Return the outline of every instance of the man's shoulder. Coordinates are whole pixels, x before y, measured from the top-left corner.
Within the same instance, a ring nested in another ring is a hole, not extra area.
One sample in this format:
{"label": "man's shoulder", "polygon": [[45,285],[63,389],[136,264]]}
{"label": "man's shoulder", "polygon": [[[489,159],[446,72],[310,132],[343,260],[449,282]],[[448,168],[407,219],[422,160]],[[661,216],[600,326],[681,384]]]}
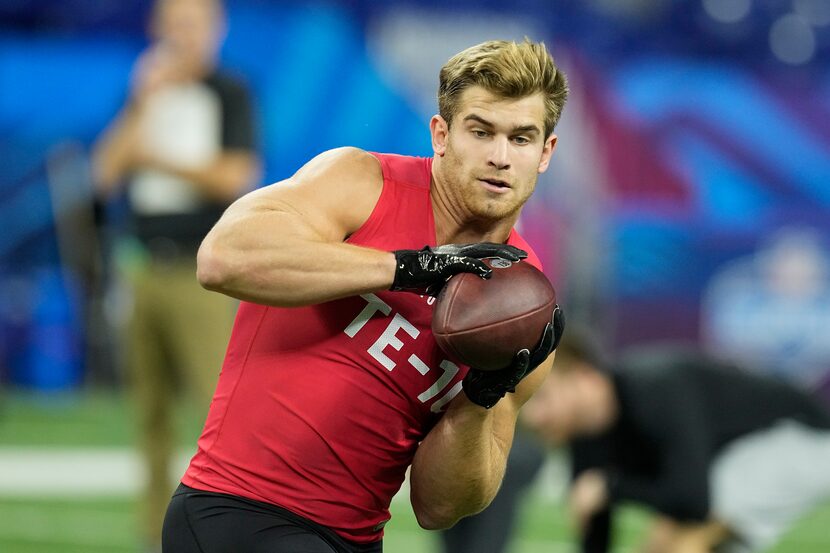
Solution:
{"label": "man's shoulder", "polygon": [[431,182],[431,176],[432,158],[413,156],[391,153],[384,153],[372,152],[371,155],[375,156],[381,164],[384,180],[402,183],[428,190]]}
{"label": "man's shoulder", "polygon": [[379,174],[379,161],[376,156],[371,153],[356,147],[347,146],[331,149],[323,152],[314,157],[307,165],[306,167],[316,166],[317,170],[333,170],[337,171],[345,176],[352,175],[359,178],[364,178],[369,174]]}
{"label": "man's shoulder", "polygon": [[[319,193],[326,189],[329,199],[341,201],[341,193],[347,193],[351,198],[355,194],[367,194],[376,197],[382,187],[383,180],[381,175],[380,164],[375,156],[361,149],[353,147],[341,147],[322,152],[305,164],[292,178],[296,183],[311,182]],[[343,208],[355,207],[344,204]]]}
{"label": "man's shoulder", "polygon": [[544,269],[540,259],[532,247],[519,233],[516,229],[513,229],[508,237],[507,244],[517,247],[527,252],[528,255],[525,261],[540,270],[540,271]]}

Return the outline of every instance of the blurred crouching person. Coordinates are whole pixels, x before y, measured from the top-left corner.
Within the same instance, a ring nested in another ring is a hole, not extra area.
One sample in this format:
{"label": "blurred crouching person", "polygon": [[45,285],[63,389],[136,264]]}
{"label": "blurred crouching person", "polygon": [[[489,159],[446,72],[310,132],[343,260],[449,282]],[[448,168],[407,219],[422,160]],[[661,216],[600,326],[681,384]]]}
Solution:
{"label": "blurred crouching person", "polygon": [[551,375],[522,411],[525,422],[550,444],[570,444],[573,463],[573,480],[568,505],[580,533],[583,553],[603,553],[610,550],[614,507],[625,500],[652,508],[657,515],[642,551],[649,553],[755,552],[769,549],[799,518],[830,498],[830,413],[811,396],[781,382],[750,373],[692,351],[661,349],[645,350],[612,367],[601,359],[589,336],[574,330],[563,340]]}

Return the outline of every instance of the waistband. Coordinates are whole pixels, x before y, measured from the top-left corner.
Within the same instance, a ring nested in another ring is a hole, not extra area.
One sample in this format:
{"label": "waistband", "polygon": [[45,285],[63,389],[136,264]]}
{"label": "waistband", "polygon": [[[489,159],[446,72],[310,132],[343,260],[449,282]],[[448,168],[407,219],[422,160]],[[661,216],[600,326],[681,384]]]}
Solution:
{"label": "waistband", "polygon": [[243,504],[247,506],[256,508],[259,512],[279,517],[314,532],[337,548],[350,553],[382,553],[382,541],[365,544],[354,543],[338,535],[331,529],[306,518],[280,506],[255,500],[234,495],[196,489],[180,483],[172,496],[191,495],[216,498]]}

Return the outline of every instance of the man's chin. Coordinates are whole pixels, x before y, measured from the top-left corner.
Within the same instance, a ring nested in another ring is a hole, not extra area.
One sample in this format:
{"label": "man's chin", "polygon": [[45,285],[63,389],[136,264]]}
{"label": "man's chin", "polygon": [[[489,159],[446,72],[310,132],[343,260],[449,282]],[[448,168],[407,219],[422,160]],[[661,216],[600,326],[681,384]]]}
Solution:
{"label": "man's chin", "polygon": [[478,205],[472,210],[477,219],[495,222],[514,216],[521,206],[514,203],[516,202],[504,200],[490,200]]}

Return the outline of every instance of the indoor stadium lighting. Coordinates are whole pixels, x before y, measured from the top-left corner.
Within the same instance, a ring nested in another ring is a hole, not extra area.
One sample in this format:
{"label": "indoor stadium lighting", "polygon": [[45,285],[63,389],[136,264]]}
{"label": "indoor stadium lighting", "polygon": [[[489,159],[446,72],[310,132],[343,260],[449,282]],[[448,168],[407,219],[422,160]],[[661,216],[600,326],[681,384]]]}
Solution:
{"label": "indoor stadium lighting", "polygon": [[793,4],[795,13],[804,18],[807,22],[816,27],[824,26],[830,24],[830,3],[826,0],[794,0]]}
{"label": "indoor stadium lighting", "polygon": [[770,29],[769,40],[771,50],[778,59],[788,64],[797,65],[803,64],[811,60],[815,53],[816,47],[816,41],[813,29],[801,16],[791,13],[779,18]]}
{"label": "indoor stadium lighting", "polygon": [[703,7],[709,16],[716,21],[723,23],[735,23],[740,21],[747,16],[751,7],[751,0],[702,0]]}

